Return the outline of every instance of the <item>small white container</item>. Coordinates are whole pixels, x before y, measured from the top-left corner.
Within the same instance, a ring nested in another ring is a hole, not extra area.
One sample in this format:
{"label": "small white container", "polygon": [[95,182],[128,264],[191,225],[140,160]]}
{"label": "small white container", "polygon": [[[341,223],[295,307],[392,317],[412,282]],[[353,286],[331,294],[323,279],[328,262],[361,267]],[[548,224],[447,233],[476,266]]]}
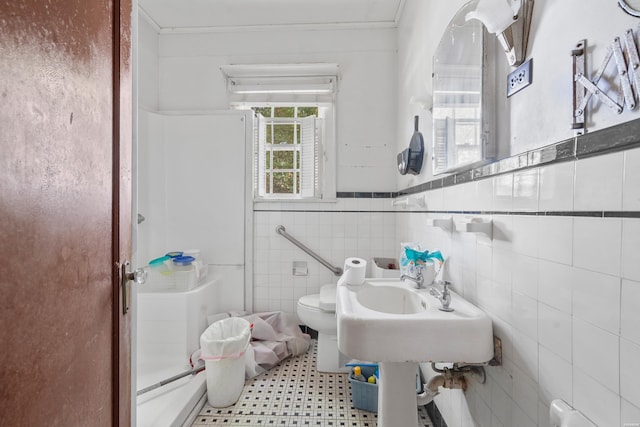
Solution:
{"label": "small white container", "polygon": [[397,259],[393,258],[385,258],[373,257],[371,265],[372,265],[371,278],[399,278],[400,274],[399,265]]}

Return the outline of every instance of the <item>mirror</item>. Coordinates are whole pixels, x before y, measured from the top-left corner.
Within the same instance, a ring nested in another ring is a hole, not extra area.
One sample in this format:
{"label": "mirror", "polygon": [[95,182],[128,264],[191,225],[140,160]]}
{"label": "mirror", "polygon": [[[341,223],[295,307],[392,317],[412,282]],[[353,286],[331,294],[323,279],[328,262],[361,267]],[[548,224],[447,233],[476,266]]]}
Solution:
{"label": "mirror", "polygon": [[478,0],[474,0],[463,6],[453,18],[444,33],[435,53],[433,61],[433,152],[433,170],[434,175],[476,166],[494,159],[496,150],[493,135],[493,120],[491,96],[493,90],[488,78],[493,77],[493,72],[490,62],[486,60],[490,37],[485,33],[484,26],[477,20],[465,21],[465,15],[476,7]]}

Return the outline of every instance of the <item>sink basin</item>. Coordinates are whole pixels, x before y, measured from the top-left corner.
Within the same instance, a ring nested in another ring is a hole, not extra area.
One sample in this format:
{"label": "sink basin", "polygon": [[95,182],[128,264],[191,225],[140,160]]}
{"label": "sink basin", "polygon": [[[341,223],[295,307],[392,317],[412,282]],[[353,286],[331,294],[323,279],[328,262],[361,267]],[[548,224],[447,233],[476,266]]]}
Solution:
{"label": "sink basin", "polygon": [[358,291],[356,297],[359,304],[370,310],[390,314],[416,314],[426,311],[426,302],[415,292],[403,287],[379,285],[381,286],[368,286]]}
{"label": "sink basin", "polygon": [[338,346],[341,352],[350,357],[373,362],[418,362],[485,363],[493,357],[493,342],[492,323],[487,314],[452,291],[450,307],[455,311],[447,312],[439,310],[441,302],[429,293],[428,289],[417,290],[412,283],[406,283],[397,279],[367,279],[363,285],[351,286],[339,282],[337,292]]}

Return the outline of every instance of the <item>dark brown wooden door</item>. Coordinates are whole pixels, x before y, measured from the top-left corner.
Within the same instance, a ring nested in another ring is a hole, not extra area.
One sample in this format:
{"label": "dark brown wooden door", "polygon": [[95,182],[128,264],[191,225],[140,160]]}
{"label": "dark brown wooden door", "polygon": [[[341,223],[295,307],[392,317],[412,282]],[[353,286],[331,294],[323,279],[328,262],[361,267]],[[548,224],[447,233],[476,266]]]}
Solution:
{"label": "dark brown wooden door", "polygon": [[130,417],[129,315],[122,315],[118,267],[130,253],[131,111],[130,30],[131,0],[26,0],[0,2],[0,426],[95,426],[128,425]]}

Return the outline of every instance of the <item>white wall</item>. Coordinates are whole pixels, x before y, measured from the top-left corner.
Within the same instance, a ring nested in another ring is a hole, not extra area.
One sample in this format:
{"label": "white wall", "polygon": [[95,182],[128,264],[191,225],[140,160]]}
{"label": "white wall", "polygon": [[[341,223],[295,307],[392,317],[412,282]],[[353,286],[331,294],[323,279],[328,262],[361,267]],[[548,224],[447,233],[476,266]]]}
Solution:
{"label": "white wall", "polygon": [[[446,390],[435,400],[449,427],[472,426],[530,427],[548,425],[548,402],[560,397],[584,413],[600,427],[640,422],[640,376],[633,370],[633,361],[640,360],[640,337],[637,331],[640,308],[640,220],[636,218],[602,218],[573,216],[517,215],[521,212],[574,211],[640,211],[640,193],[637,188],[640,149],[510,173],[425,193],[428,211],[497,211],[483,218],[494,222],[494,239],[481,235],[468,235],[426,227],[425,219],[430,213],[412,213],[397,217],[397,240],[419,240],[440,249],[448,256],[447,273],[457,291],[489,313],[494,322],[494,334],[503,340],[504,366],[487,368],[488,380],[484,386],[474,382],[466,393]],[[638,21],[624,14],[613,1],[536,1],[528,56],[534,58],[533,85],[507,101],[506,115],[499,118],[510,131],[509,144],[514,153],[571,138],[571,49],[578,40],[588,38],[588,70],[598,67],[608,44],[628,28],[637,28]],[[412,115],[420,113],[425,135],[430,135],[429,114],[408,102],[412,95],[430,93],[431,58],[447,22],[465,1],[434,1],[408,0],[398,31],[398,150],[410,139]],[[614,113],[602,107],[591,113],[588,129],[592,131],[639,117],[637,112]],[[397,177],[399,190],[432,179],[430,168],[418,177]]]}
{"label": "white wall", "polygon": [[[588,39],[587,70],[592,74],[599,68],[608,46],[615,37],[623,35],[628,28],[638,28],[638,20],[622,12],[615,2],[606,5],[597,0],[568,0],[562,1],[536,0],[534,10],[527,58],[533,58],[533,85],[507,100],[497,99],[498,105],[506,104],[506,114],[498,117],[503,127],[511,129],[505,137],[513,155],[573,137],[573,132],[570,128],[572,104],[572,59],[570,53],[575,44],[582,39]],[[420,115],[420,123],[428,149],[428,159],[431,154],[430,145],[432,130],[430,113],[409,102],[412,96],[430,96],[432,92],[432,58],[441,37],[449,21],[466,0],[432,1],[407,0],[398,28],[398,137],[398,151],[406,147],[413,132],[413,115]],[[605,107],[600,106],[589,113],[588,130],[592,131],[637,118],[637,113],[627,109],[619,116]],[[430,180],[432,176],[431,163],[419,177],[396,177],[400,189]],[[503,60],[501,65],[503,78],[497,77],[498,84],[506,86],[506,73],[511,70]],[[605,79],[616,73],[613,59],[606,71]],[[504,95],[505,89],[501,86],[497,91]],[[603,79],[601,86],[607,86]]]}
{"label": "white wall", "polygon": [[159,110],[227,109],[228,105],[225,83],[219,67],[226,64],[326,62],[340,64],[341,76],[337,104],[337,191],[392,191],[395,187],[395,105],[396,101],[395,82],[396,37],[394,29],[336,30],[274,30],[265,31],[219,32],[192,34],[161,34],[160,39],[159,64]]}
{"label": "white wall", "polygon": [[137,48],[138,62],[138,103],[139,108],[150,111],[156,111],[158,108],[158,93],[159,71],[158,60],[159,38],[157,30],[141,14],[138,23],[138,50]]}

